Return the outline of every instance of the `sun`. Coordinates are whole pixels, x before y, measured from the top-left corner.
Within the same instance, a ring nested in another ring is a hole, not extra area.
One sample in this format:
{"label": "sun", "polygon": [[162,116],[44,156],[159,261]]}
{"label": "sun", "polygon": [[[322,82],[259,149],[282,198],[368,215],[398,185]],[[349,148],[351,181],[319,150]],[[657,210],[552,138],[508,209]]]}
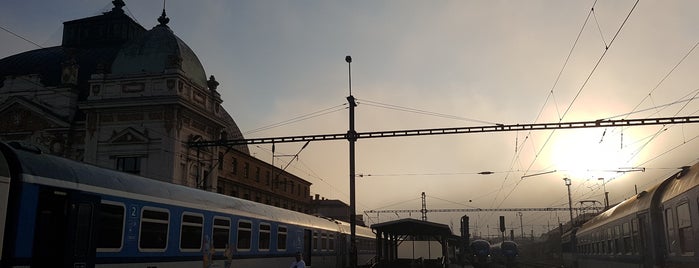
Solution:
{"label": "sun", "polygon": [[551,160],[554,168],[560,173],[565,174],[573,179],[606,178],[617,176],[620,169],[630,166],[629,162],[630,154],[624,148],[621,138],[621,134],[609,129],[606,131],[598,129],[578,129],[580,130],[561,131],[557,132],[552,144]]}

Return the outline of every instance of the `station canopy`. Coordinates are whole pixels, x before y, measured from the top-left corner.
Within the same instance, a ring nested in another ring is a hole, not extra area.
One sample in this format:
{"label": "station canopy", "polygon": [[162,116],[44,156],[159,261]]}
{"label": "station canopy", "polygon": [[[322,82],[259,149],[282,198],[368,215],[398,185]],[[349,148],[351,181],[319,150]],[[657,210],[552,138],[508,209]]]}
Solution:
{"label": "station canopy", "polygon": [[380,223],[371,225],[371,228],[383,233],[388,233],[396,235],[412,235],[419,236],[423,235],[432,236],[440,236],[447,237],[452,235],[451,230],[447,225],[443,224],[408,218],[406,219],[401,219],[393,221]]}

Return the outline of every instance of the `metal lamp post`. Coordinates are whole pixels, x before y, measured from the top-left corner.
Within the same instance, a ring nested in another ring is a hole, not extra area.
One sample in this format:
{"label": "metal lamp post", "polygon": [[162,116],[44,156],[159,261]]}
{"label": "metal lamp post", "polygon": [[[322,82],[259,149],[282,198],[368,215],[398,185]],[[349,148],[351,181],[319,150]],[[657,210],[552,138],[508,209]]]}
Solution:
{"label": "metal lamp post", "polygon": [[570,190],[571,180],[568,178],[563,178],[564,181],[568,191],[569,210],[571,226],[571,229],[573,226],[573,220],[572,203],[571,194]]}
{"label": "metal lamp post", "polygon": [[606,190],[606,186],[605,179],[603,178],[598,178],[598,180],[602,180],[603,187],[604,193],[604,209],[606,210],[609,206],[608,196],[608,192]]}

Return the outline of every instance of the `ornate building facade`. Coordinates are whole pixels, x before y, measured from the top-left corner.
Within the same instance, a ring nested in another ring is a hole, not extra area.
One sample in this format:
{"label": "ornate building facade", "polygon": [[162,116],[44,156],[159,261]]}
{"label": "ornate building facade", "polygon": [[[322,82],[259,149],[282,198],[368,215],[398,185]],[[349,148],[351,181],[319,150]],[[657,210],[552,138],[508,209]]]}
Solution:
{"label": "ornate building facade", "polygon": [[148,30],[123,13],[124,1],[114,0],[114,9],[101,15],[65,22],[62,45],[34,50],[0,59],[0,140],[17,140],[29,142],[47,152],[100,166],[137,174],[155,179],[204,189],[306,213],[310,212],[310,182],[286,172],[251,156],[246,146],[195,148],[187,146],[188,142],[201,140],[242,139],[243,135],[230,115],[222,106],[218,83],[212,74],[208,79],[201,63],[194,52],[167,26],[169,21],[164,10],[158,20],[159,24]]}

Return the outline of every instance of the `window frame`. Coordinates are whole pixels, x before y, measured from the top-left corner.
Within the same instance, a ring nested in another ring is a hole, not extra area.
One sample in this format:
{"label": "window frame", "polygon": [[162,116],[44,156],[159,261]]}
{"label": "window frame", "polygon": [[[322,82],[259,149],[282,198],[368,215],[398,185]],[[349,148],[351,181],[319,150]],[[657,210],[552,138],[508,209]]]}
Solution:
{"label": "window frame", "polygon": [[[204,227],[205,222],[204,215],[200,213],[197,213],[186,211],[181,214],[180,219],[180,225],[179,242],[178,247],[181,252],[197,252],[201,251],[203,247]],[[197,248],[183,248],[183,241],[186,241],[183,238],[185,227],[190,228],[188,227],[198,228],[200,233],[199,240],[198,238],[199,243]],[[185,216],[190,216],[199,218],[201,221],[200,223],[194,222],[185,222]],[[213,243],[210,240],[209,243]]]}
{"label": "window frame", "polygon": [[[288,249],[288,227],[285,225],[280,225],[278,226],[277,227],[277,243],[276,250],[282,252],[286,252]],[[285,247],[281,248],[282,243],[280,243],[280,241],[284,241],[283,246]],[[283,239],[281,239],[282,237],[283,235]]]}
{"label": "window frame", "polygon": [[[101,200],[99,206],[104,205],[119,207],[123,209],[122,221],[121,226],[120,246],[117,248],[103,248],[97,247],[99,243],[99,234],[96,238],[95,244],[96,248],[96,252],[120,252],[124,248],[125,236],[125,225],[126,221],[127,213],[126,205],[124,203],[106,200]],[[103,226],[100,221],[98,222],[99,226]],[[102,211],[100,207],[100,212]]]}
{"label": "window frame", "polygon": [[[227,233],[226,238],[226,242],[229,246],[230,248],[231,229],[231,224],[232,222],[230,218],[222,216],[215,216],[213,217],[212,226],[212,242],[214,245],[214,249],[218,251],[218,250],[222,250],[226,249],[224,244],[223,247],[217,247],[216,243],[217,239],[217,234],[216,229],[225,229]],[[228,223],[228,225],[224,225],[216,224],[217,220],[221,220],[229,222]]]}
{"label": "window frame", "polygon": [[676,223],[674,210],[672,207],[664,208],[663,216],[664,214],[665,231],[666,241],[668,241],[666,247],[667,253],[670,255],[675,255],[676,253],[672,244],[670,241],[673,241],[676,235],[675,231],[675,221]]}
{"label": "window frame", "polygon": [[[258,251],[263,252],[267,252],[271,250],[272,239],[271,224],[267,222],[260,222],[258,225]],[[263,236],[266,236],[266,248],[262,248],[263,244]],[[262,227],[264,226],[265,228]]]}
{"label": "window frame", "polygon": [[[686,200],[682,200],[675,208],[676,219],[677,225],[676,235],[679,242],[679,253],[683,256],[694,256],[694,245],[695,241],[691,218],[691,208],[689,202]],[[683,214],[683,218],[685,215],[688,222],[688,225],[683,225],[680,219],[680,208],[686,205],[686,209]],[[687,237],[683,234],[687,230],[689,234],[688,238],[690,238],[689,242],[684,238]]]}
{"label": "window frame", "polygon": [[[252,238],[253,224],[251,220],[243,219],[239,219],[236,226],[237,226],[236,231],[237,236],[236,237],[236,247],[237,251],[242,252],[247,252],[251,251],[252,247]],[[241,248],[240,246],[241,232],[247,232],[248,234],[247,248]],[[245,224],[249,225],[249,227],[241,228],[241,224]]]}
{"label": "window frame", "polygon": [[313,231],[312,238],[312,250],[315,251],[313,252],[318,251],[318,231]]}
{"label": "window frame", "polygon": [[[170,219],[172,214],[169,209],[159,207],[147,206],[143,206],[140,211],[138,245],[137,247],[139,252],[165,252],[169,246],[170,226],[171,226]],[[164,247],[160,248],[144,248],[141,244],[144,232],[143,224],[146,222],[160,224],[164,223],[162,219],[149,219],[147,222],[144,216],[144,212],[147,211],[159,212],[167,214],[167,220],[164,221],[166,227],[165,238],[165,243]]]}

